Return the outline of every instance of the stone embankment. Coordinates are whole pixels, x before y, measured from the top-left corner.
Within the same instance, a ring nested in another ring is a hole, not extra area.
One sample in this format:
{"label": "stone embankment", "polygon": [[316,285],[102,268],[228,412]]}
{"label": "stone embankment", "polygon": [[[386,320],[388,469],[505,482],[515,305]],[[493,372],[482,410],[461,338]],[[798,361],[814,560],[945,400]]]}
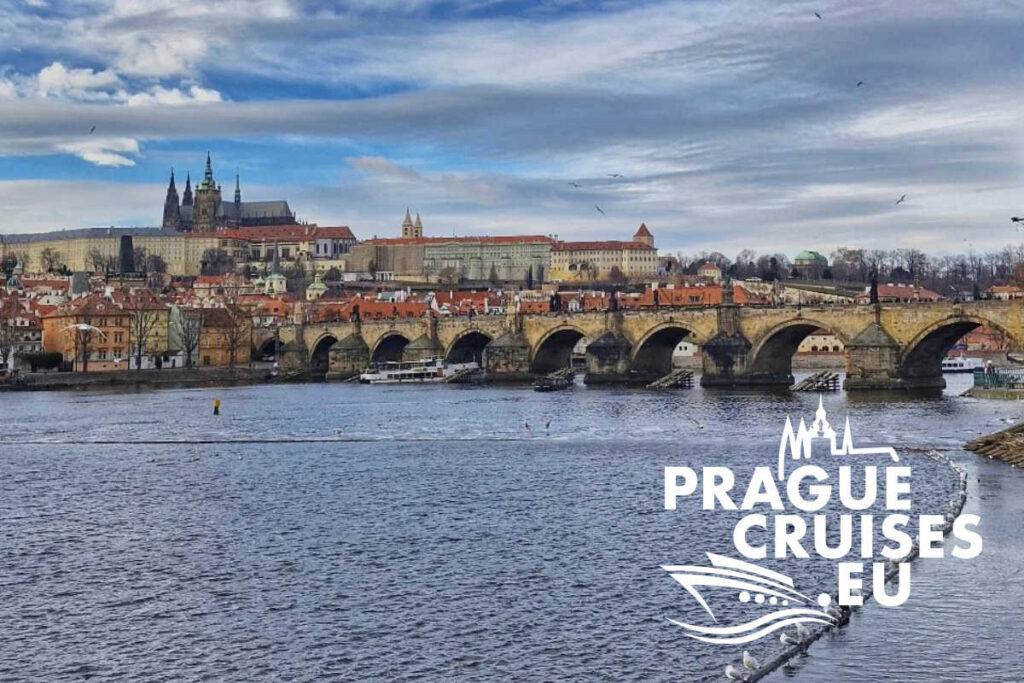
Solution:
{"label": "stone embankment", "polygon": [[106,372],[80,372],[26,373],[17,378],[5,378],[0,384],[0,391],[85,390],[113,388],[178,388],[251,384],[302,379],[284,375],[272,377],[270,368],[262,367],[252,368],[244,367],[236,368],[216,367],[218,368],[172,369]]}

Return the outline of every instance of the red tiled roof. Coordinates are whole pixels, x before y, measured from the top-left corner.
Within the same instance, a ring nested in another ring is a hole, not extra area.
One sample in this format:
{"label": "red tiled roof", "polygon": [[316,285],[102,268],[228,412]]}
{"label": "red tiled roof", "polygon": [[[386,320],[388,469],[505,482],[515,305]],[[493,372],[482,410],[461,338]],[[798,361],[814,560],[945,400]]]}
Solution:
{"label": "red tiled roof", "polygon": [[48,279],[42,278],[38,279],[30,278],[19,278],[24,289],[40,288],[44,287],[57,290],[67,290],[69,286],[68,280],[64,279]]}
{"label": "red tiled roof", "polygon": [[638,241],[619,241],[611,240],[609,241],[587,241],[559,242],[553,247],[553,251],[613,251],[617,250],[656,251],[656,249]]}
{"label": "red tiled roof", "polygon": [[253,242],[280,240],[309,240],[318,238],[329,239],[356,239],[348,226],[329,226],[321,227],[314,225],[280,225],[278,226],[263,226],[221,230],[213,233],[214,236]]}
{"label": "red tiled roof", "polygon": [[483,244],[515,244],[538,243],[554,243],[552,237],[536,235],[509,235],[505,236],[477,236],[443,237],[393,238],[373,238],[362,243],[381,246],[388,245],[420,245],[454,243]]}
{"label": "red tiled roof", "polygon": [[653,235],[649,231],[645,223],[641,223],[640,227],[639,227],[634,236],[634,238],[639,237],[650,237]]}

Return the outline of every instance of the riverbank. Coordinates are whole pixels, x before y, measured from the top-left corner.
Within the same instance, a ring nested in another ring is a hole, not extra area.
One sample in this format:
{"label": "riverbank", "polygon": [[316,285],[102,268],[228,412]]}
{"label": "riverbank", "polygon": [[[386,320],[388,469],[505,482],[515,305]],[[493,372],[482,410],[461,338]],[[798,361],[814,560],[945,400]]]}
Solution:
{"label": "riverbank", "polygon": [[218,367],[210,368],[143,370],[139,371],[27,373],[20,376],[17,381],[8,380],[0,384],[0,391],[38,391],[89,390],[109,387],[128,388],[178,388],[220,386],[235,386],[273,382],[300,381],[308,379],[305,375],[271,376],[271,367],[238,367],[234,368]]}

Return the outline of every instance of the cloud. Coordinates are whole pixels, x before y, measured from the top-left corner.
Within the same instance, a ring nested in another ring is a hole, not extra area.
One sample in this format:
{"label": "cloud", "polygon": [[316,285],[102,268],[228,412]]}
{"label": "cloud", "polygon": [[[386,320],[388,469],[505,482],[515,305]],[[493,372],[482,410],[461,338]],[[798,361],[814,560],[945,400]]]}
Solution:
{"label": "cloud", "polygon": [[126,166],[134,166],[136,162],[124,154],[139,154],[139,144],[137,140],[130,138],[96,138],[72,142],[60,143],[55,147],[59,150],[73,154],[94,165],[115,167]]}
{"label": "cloud", "polygon": [[96,71],[92,69],[68,69],[61,63],[56,61],[39,71],[36,79],[40,96],[70,97],[74,99],[93,99],[97,97],[104,99],[110,96],[104,91],[121,85],[121,79],[111,70]]}
{"label": "cloud", "polygon": [[[430,224],[450,230],[555,231],[580,237],[623,237],[646,219],[664,248],[831,248],[844,242],[882,246],[900,239],[956,250],[968,230],[977,247],[1015,237],[1006,218],[1022,210],[1011,188],[1021,183],[1023,143],[1018,114],[1024,108],[1023,15],[1000,1],[939,5],[818,2],[822,22],[803,4],[767,5],[746,0],[552,3],[527,8],[486,1],[364,0],[349,3],[264,1],[187,4],[165,0],[119,0],[42,12],[10,12],[0,19],[0,30],[28,54],[45,55],[50,67],[16,57],[0,76],[0,155],[37,156],[61,152],[126,169],[146,149],[188,146],[195,138],[244,144],[257,165],[276,171],[287,158],[300,213],[353,223],[357,232],[394,231],[393,213],[415,201]],[[305,170],[306,160],[325,150],[336,154],[338,169]],[[85,135],[90,124],[134,145],[106,145]],[[41,96],[43,71],[54,81]],[[910,199],[897,209],[891,204],[904,192]],[[610,214],[605,221],[592,208],[596,202]],[[329,174],[339,186],[323,187]]]}
{"label": "cloud", "polygon": [[176,106],[194,103],[222,102],[221,94],[215,90],[193,85],[186,89],[176,88],[165,88],[157,85],[147,91],[124,96],[123,100],[125,104],[132,106],[142,106],[155,105]]}

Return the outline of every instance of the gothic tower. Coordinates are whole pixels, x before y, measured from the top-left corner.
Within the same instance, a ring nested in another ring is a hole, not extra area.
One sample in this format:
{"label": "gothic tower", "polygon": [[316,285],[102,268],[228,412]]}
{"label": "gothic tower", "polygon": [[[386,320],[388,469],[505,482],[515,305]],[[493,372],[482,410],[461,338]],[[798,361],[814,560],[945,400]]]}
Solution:
{"label": "gothic tower", "polygon": [[402,223],[401,237],[406,239],[411,238],[419,238],[423,236],[423,227],[418,212],[414,223],[412,219],[408,207]]}
{"label": "gothic tower", "polygon": [[401,226],[401,238],[406,239],[413,237],[413,228],[411,216],[408,207]]}
{"label": "gothic tower", "polygon": [[169,229],[180,230],[180,212],[178,200],[178,194],[175,185],[174,173],[172,168],[164,206],[162,228]]}
{"label": "gothic tower", "polygon": [[181,202],[183,206],[193,206],[193,198],[191,185],[190,178],[190,173],[187,172],[186,186],[183,193]]}
{"label": "gothic tower", "polygon": [[216,216],[221,202],[221,189],[214,181],[210,156],[208,152],[203,180],[196,188],[194,196],[193,221],[193,232],[200,233],[211,233],[215,231]]}
{"label": "gothic tower", "polygon": [[238,227],[241,225],[242,213],[242,207],[240,185],[240,176],[236,171],[236,186],[234,192],[234,208],[232,217],[228,223],[233,227]]}

